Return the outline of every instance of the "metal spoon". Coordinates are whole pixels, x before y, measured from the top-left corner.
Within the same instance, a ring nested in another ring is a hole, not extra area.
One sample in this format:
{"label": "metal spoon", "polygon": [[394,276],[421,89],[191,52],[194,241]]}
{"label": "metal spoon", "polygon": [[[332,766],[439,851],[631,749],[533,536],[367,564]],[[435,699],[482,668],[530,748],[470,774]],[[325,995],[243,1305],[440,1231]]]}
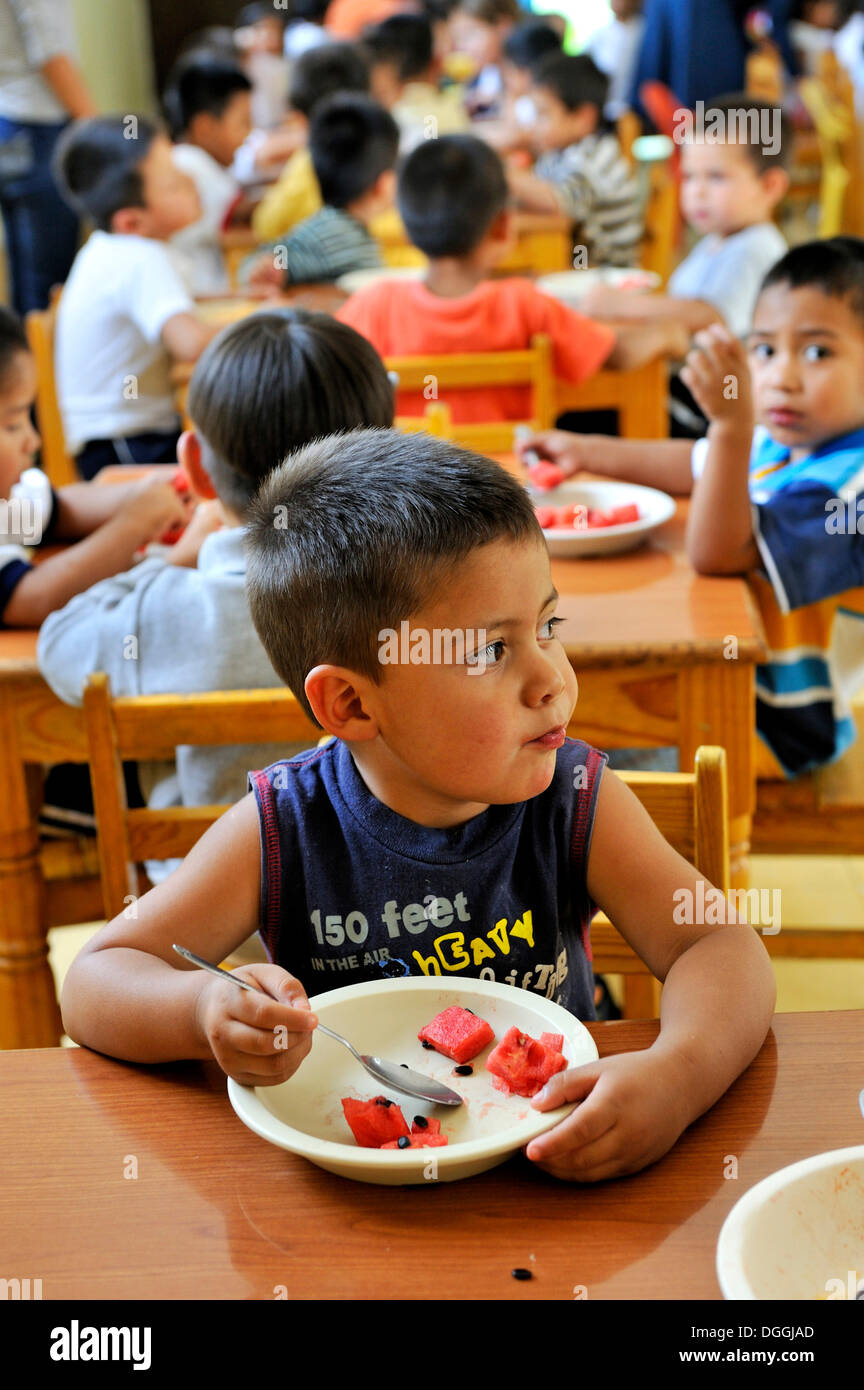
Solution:
{"label": "metal spoon", "polygon": [[[345,1046],[365,1069],[381,1083],[399,1092],[431,1103],[460,1107],[463,1099],[456,1092],[431,1078],[403,1066],[372,1056],[359,1054],[349,1041],[319,1022],[315,1031],[320,1031]],[[173,949],[193,964],[221,978],[226,978],[241,988],[269,996],[266,991],[211,963],[175,943]]]}

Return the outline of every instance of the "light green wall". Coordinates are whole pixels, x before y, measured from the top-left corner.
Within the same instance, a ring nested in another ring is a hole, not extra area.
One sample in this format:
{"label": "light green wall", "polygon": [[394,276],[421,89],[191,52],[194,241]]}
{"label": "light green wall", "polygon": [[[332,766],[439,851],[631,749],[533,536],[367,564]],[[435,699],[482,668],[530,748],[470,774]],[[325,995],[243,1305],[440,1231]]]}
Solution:
{"label": "light green wall", "polygon": [[147,0],[73,0],[81,66],[101,112],[155,112],[153,68]]}

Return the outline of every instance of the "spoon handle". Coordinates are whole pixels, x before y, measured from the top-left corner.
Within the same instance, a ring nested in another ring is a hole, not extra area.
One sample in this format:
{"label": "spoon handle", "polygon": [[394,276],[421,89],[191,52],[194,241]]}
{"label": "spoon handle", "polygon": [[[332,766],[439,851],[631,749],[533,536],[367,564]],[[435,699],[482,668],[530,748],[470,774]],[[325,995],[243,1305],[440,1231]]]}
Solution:
{"label": "spoon handle", "polygon": [[192,963],[222,979],[227,979],[243,989],[262,993],[270,997],[260,986],[254,985],[241,979],[235,975],[219,966],[205,960],[186,948],[174,943],[173,948],[176,952]]}
{"label": "spoon handle", "polygon": [[349,1041],[340,1035],[319,1022],[317,1031],[321,1031],[335,1040],[343,1044],[353,1055],[353,1056],[365,1066],[364,1060]]}

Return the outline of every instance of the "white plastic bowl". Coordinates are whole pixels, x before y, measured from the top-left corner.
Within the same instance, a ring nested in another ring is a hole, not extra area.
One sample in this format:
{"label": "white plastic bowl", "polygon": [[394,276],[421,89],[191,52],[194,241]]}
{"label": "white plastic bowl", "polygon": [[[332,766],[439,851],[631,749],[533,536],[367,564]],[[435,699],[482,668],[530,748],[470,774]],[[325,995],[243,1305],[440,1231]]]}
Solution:
{"label": "white plastic bowl", "polygon": [[717,1275],[724,1297],[729,1300],[822,1300],[854,1297],[857,1283],[864,1287],[864,1145],[814,1155],[771,1174],[745,1193],[727,1216],[719,1236],[716,1261]]}
{"label": "white plastic bowl", "polygon": [[620,553],[636,548],[675,513],[675,500],[667,494],[658,490],[628,483],[608,482],[570,482],[546,491],[528,485],[527,489],[535,505],[557,507],[573,504],[603,510],[631,503],[638,505],[640,520],[622,525],[585,530],[563,527],[543,529],[550,556],[565,558],[585,558]]}
{"label": "white plastic bowl", "polygon": [[556,272],[539,277],[536,281],[537,289],[567,304],[577,306],[588,292],[598,286],[625,290],[631,292],[646,293],[661,286],[661,278],[654,272],[637,268],[598,267],[590,269]]}
{"label": "white plastic bowl", "polygon": [[[562,1119],[574,1108],[573,1103],[546,1113],[533,1109],[529,1099],[499,1093],[485,1067],[485,1058],[512,1024],[538,1038],[543,1030],[564,1034],[563,1052],[570,1067],[597,1059],[597,1048],[588,1030],[566,1010],[536,993],[487,980],[408,977],[345,987],[312,997],[310,1002],[319,1019],[350,1040],[359,1052],[406,1064],[445,1083],[464,1097],[462,1107],[431,1106],[383,1087],[364,1071],[344,1047],[320,1033],[314,1038],[311,1052],[290,1080],[277,1086],[250,1088],[228,1079],[228,1095],[238,1117],[261,1138],[301,1155],[326,1170],[358,1181],[390,1185],[456,1180],[491,1169]],[[342,1097],[370,1098],[382,1093],[399,1105],[409,1125],[414,1114],[436,1115],[449,1139],[448,1147],[381,1151],[357,1146],[340,1106]],[[454,1061],[421,1046],[416,1033],[439,1012],[454,1003],[471,1009],[491,1024],[496,1040],[472,1061],[473,1076],[454,1076]]]}

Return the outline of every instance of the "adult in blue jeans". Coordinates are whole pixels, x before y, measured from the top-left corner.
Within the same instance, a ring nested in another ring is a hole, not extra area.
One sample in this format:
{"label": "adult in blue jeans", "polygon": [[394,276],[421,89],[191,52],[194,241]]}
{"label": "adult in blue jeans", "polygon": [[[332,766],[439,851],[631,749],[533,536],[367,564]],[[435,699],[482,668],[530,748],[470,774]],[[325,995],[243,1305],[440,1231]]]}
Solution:
{"label": "adult in blue jeans", "polygon": [[0,0],[0,209],[3,217],[13,306],[20,315],[48,305],[52,285],[64,283],[77,249],[78,219],[61,197],[52,176],[51,163],[54,145],[70,119],[95,114],[96,108],[78,65],[71,0]]}

